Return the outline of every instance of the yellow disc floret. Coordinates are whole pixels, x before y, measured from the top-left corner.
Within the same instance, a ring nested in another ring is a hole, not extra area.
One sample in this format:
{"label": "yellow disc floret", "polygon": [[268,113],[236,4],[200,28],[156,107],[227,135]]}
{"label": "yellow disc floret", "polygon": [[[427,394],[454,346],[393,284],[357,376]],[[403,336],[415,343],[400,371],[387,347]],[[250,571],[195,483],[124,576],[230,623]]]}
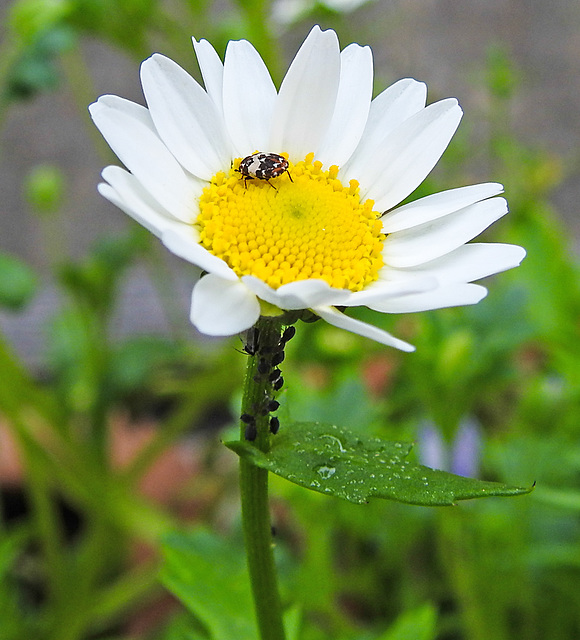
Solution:
{"label": "yellow disc floret", "polygon": [[261,179],[245,180],[237,170],[240,160],[236,160],[228,173],[219,172],[204,190],[199,202],[200,212],[196,221],[202,246],[225,261],[238,275],[255,275],[273,288],[298,280],[321,279],[336,288],[358,291],[377,279],[379,271],[383,265],[382,252],[384,236],[381,232],[382,224],[371,200],[360,201],[358,182],[352,179],[346,187],[337,178],[338,166],[331,166],[327,171],[322,171],[322,163],[313,161],[314,154],[309,154],[304,161],[289,165],[288,172],[267,182]]}

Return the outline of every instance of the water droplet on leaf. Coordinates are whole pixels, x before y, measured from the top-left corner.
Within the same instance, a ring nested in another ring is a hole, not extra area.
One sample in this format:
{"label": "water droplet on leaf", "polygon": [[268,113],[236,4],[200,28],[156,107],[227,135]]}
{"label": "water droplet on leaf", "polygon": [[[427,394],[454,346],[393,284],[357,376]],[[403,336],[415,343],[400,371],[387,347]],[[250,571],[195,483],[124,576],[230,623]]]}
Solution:
{"label": "water droplet on leaf", "polygon": [[334,467],[329,466],[325,465],[321,465],[316,468],[316,472],[324,479],[328,479],[332,477],[336,472],[336,468]]}

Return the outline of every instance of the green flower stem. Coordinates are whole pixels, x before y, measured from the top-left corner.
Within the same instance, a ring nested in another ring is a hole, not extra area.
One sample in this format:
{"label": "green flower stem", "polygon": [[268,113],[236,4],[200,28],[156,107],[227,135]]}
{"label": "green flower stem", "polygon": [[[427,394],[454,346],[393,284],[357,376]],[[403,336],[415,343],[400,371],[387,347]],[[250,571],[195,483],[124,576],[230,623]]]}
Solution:
{"label": "green flower stem", "polygon": [[[268,471],[259,468],[240,458],[240,481],[242,516],[248,566],[254,601],[256,616],[261,640],[285,640],[285,635],[282,620],[282,612],[273,553],[268,497]],[[260,319],[253,330],[259,337],[259,350],[248,358],[248,362],[242,402],[242,415],[251,422],[241,421],[241,440],[248,439],[262,451],[268,451],[270,446],[270,415],[265,405],[272,396],[272,385],[268,377],[272,369],[271,360],[281,336],[281,324],[275,319]],[[249,340],[248,347],[251,352],[258,341]]]}

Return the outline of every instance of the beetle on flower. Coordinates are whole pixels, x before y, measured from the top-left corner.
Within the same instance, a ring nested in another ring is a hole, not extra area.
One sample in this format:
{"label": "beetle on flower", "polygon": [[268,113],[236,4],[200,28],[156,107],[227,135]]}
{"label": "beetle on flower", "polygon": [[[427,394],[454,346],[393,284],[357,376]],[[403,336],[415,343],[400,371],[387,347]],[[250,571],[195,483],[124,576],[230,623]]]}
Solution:
{"label": "beetle on flower", "polygon": [[371,48],[352,44],[340,51],[336,33],[313,28],[293,60],[278,92],[264,63],[249,41],[230,41],[223,63],[208,41],[193,41],[206,89],[171,60],[157,53],[141,65],[141,80],[148,108],[114,96],[103,96],[89,108],[96,124],[127,170],[112,165],[104,169],[100,193],[158,236],[169,250],[207,272],[193,287],[191,321],[201,332],[211,335],[231,335],[250,329],[261,316],[308,310],[333,325],[410,352],[414,347],[378,328],[348,316],[342,309],[361,305],[382,313],[404,313],[478,303],[487,290],[473,281],[517,266],[526,254],[520,246],[469,242],[508,211],[501,184],[485,183],[444,191],[396,208],[428,175],[446,148],[463,115],[456,99],[450,98],[426,106],[426,85],[411,79],[402,79],[372,99],[373,67]]}
{"label": "beetle on flower", "polygon": [[255,178],[267,182],[271,187],[275,188],[270,180],[286,173],[292,183],[292,178],[288,170],[289,164],[287,159],[282,156],[275,153],[270,153],[256,152],[240,161],[237,171],[241,173],[243,177],[245,186],[247,186],[247,181]]}

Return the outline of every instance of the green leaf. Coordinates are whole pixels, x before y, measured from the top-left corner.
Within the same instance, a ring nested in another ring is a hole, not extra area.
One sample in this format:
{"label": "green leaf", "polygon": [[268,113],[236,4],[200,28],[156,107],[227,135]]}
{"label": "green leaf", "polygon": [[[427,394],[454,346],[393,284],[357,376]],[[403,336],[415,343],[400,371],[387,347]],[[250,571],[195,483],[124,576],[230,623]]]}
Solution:
{"label": "green leaf", "polygon": [[421,607],[405,612],[398,617],[396,621],[388,630],[385,634],[379,636],[376,640],[434,640],[436,636],[436,610],[432,605],[428,604]]}
{"label": "green leaf", "polygon": [[[194,618],[180,620],[176,638],[187,640],[209,637],[213,640],[256,640],[258,634],[244,549],[205,530],[200,529],[189,533],[172,533],[164,538],[162,549],[164,561],[160,579],[165,587],[179,598]],[[284,624],[288,640],[298,640],[301,622],[301,609],[295,605],[284,612]],[[208,631],[203,632],[201,625]]]}
{"label": "green leaf", "polygon": [[284,430],[273,439],[272,448],[267,454],[258,450],[250,442],[237,441],[225,443],[229,448],[248,461],[305,488],[344,499],[356,503],[363,503],[372,497],[385,498],[411,504],[430,506],[452,505],[458,500],[492,496],[510,496],[528,493],[532,489],[515,487],[503,484],[472,479],[429,468],[406,460],[413,445],[406,443],[385,441],[371,437],[363,438],[342,427],[314,422],[299,422],[285,425]]}
{"label": "green leaf", "polygon": [[194,617],[187,611],[183,611],[178,614],[168,623],[164,629],[155,636],[156,640],[208,640],[208,636],[205,632],[197,630],[197,623]]}
{"label": "green leaf", "polygon": [[302,624],[302,609],[299,605],[295,605],[284,612],[283,619],[287,640],[299,640]]}
{"label": "green leaf", "polygon": [[213,640],[255,640],[258,636],[254,616],[254,610],[244,556],[241,550],[206,531],[199,530],[188,534],[172,534],[165,539],[163,547],[164,565],[161,576],[163,584],[204,624]]}
{"label": "green leaf", "polygon": [[112,354],[111,371],[111,381],[117,391],[121,393],[130,393],[146,388],[154,374],[159,374],[167,365],[178,362],[180,357],[183,353],[182,345],[162,337],[145,335],[130,338],[118,346]]}

